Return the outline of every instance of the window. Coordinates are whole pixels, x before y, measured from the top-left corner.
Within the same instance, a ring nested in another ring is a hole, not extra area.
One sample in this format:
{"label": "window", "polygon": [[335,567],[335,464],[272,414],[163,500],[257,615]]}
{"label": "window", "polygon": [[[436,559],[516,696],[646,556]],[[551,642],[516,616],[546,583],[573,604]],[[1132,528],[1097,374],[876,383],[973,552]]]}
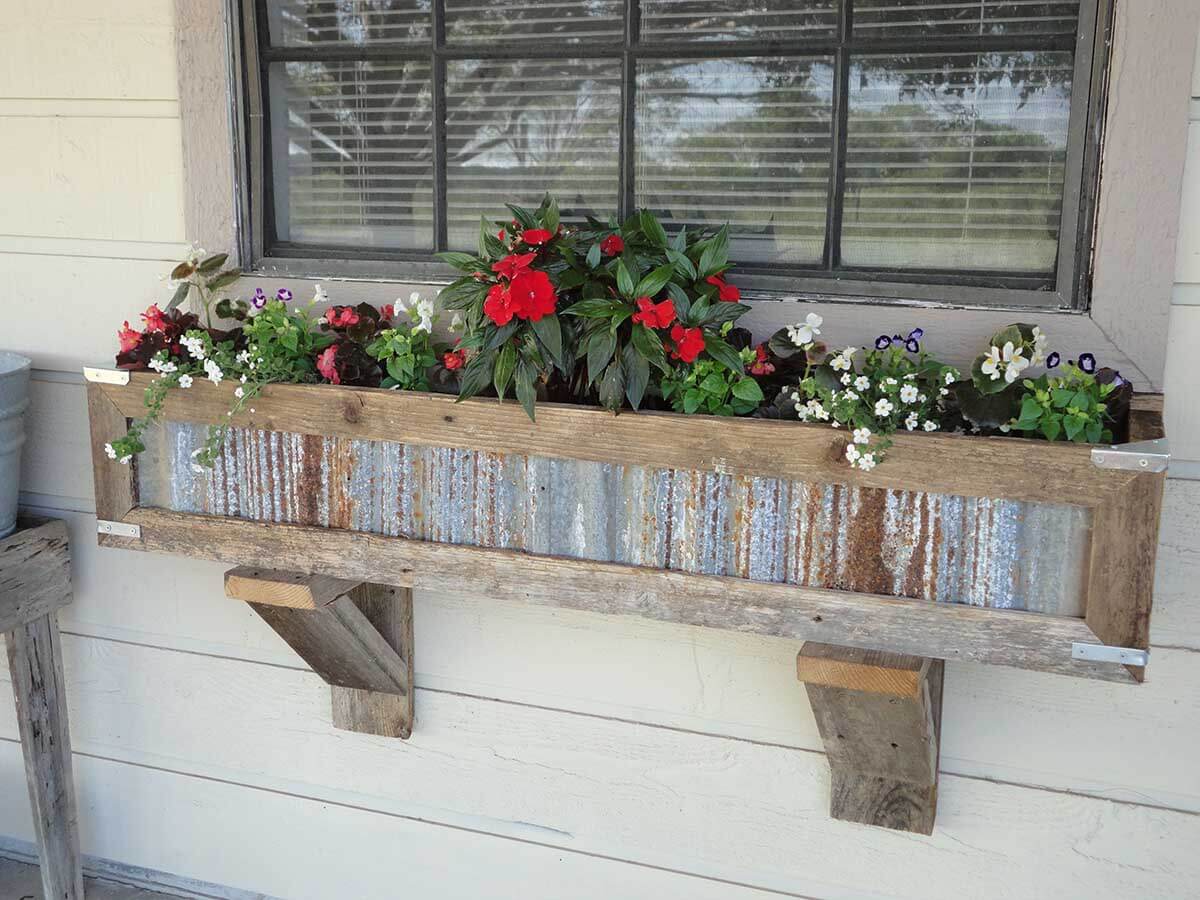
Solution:
{"label": "window", "polygon": [[505,201],[535,205],[546,190],[556,193],[567,222],[650,207],[673,226],[732,225],[734,257],[756,287],[814,293],[1050,306],[1081,304],[1096,133],[1086,125],[1100,104],[1101,65],[1093,58],[1098,0],[358,0],[244,0],[251,210],[255,258],[428,263],[436,250],[473,248],[481,214],[503,219]]}

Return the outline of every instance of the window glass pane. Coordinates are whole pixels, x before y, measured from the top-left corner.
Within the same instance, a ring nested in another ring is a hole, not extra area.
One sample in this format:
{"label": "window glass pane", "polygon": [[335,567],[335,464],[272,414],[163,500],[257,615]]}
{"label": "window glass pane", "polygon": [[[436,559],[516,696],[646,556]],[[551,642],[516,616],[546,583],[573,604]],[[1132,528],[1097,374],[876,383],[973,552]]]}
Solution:
{"label": "window glass pane", "polygon": [[813,263],[822,258],[829,181],[832,75],[830,59],[742,58],[737,60],[640,61],[637,74],[636,203],[660,214],[668,227],[731,224],[733,258],[742,261],[774,261],[787,264]]}
{"label": "window glass pane", "polygon": [[644,41],[730,40],[737,39],[776,40],[830,37],[836,33],[838,22],[838,0],[708,0],[641,0],[641,36]]}
{"label": "window glass pane", "polygon": [[1079,0],[914,0],[854,0],[853,25],[855,37],[871,38],[936,35],[943,36],[1001,36],[1075,34],[1079,12]]}
{"label": "window glass pane", "polygon": [[271,45],[276,46],[318,46],[347,45],[416,44],[429,42],[431,33],[431,0],[267,0],[267,13]]}
{"label": "window glass pane", "polygon": [[341,246],[405,249],[432,248],[432,131],[430,67],[425,61],[388,64],[349,61],[343,62],[292,62],[272,64],[269,71],[273,186],[276,233],[280,241]]}
{"label": "window glass pane", "polygon": [[851,72],[842,252],[846,265],[1049,273],[1055,266],[1061,212],[1073,56],[1065,51],[857,58]]}
{"label": "window glass pane", "polygon": [[514,60],[455,60],[447,63],[447,108],[446,141],[449,245],[458,248],[473,248],[477,241],[480,213],[496,219],[508,218],[505,202],[536,207],[547,190],[556,194],[564,221],[579,222],[588,214],[606,217],[616,210],[619,191],[618,158],[621,65],[619,60]]}
{"label": "window glass pane", "polygon": [[606,40],[620,42],[624,34],[624,0],[478,0],[445,0],[446,36],[448,43],[497,43],[520,41],[537,41],[549,38],[559,42],[576,43],[586,40]]}

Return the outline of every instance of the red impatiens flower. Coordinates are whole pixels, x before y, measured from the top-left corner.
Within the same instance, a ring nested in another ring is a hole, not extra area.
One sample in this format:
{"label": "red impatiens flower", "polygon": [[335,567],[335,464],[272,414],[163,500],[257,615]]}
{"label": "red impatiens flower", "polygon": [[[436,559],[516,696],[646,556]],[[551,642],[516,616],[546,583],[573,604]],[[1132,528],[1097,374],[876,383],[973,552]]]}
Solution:
{"label": "red impatiens flower", "polygon": [[524,254],[510,254],[492,265],[492,270],[504,278],[511,279],[528,268],[536,257],[536,252]]}
{"label": "red impatiens flower", "polygon": [[340,384],[340,377],[336,365],[336,359],[338,347],[336,344],[330,346],[319,355],[316,360],[316,366],[320,374],[328,381],[334,384]]}
{"label": "red impatiens flower", "polygon": [[461,350],[452,350],[443,354],[443,364],[447,370],[457,370],[462,368],[465,364],[465,353]]}
{"label": "red impatiens flower", "polygon": [[498,233],[497,232],[497,237],[500,241],[504,241],[506,238],[506,230],[502,227]]}
{"label": "red impatiens flower", "polygon": [[508,324],[516,313],[516,309],[509,289],[503,285],[498,284],[492,286],[489,290],[483,306],[484,313],[497,325],[502,326]]}
{"label": "red impatiens flower", "polygon": [[380,317],[382,321],[389,322],[394,318],[394,304],[385,304],[380,307]]}
{"label": "red impatiens flower", "polygon": [[125,353],[129,352],[137,348],[142,339],[143,335],[130,327],[128,320],[123,323],[123,328],[118,331],[118,337],[120,344],[120,352]]}
{"label": "red impatiens flower", "polygon": [[331,306],[325,315],[326,322],[332,327],[338,328],[349,327],[358,323],[360,318],[357,312],[351,306]]}
{"label": "red impatiens flower", "polygon": [[547,242],[552,239],[553,235],[549,230],[541,229],[529,229],[522,232],[521,238],[523,242],[532,246],[539,246]]}
{"label": "red impatiens flower", "polygon": [[621,253],[624,249],[625,244],[621,236],[613,234],[603,239],[600,244],[601,252],[607,256],[614,256]]}
{"label": "red impatiens flower", "polygon": [[554,314],[557,301],[555,289],[547,273],[541,271],[525,270],[518,273],[510,282],[510,292],[517,317],[538,322],[543,316]]}
{"label": "red impatiens flower", "polygon": [[670,333],[674,346],[671,350],[671,357],[691,364],[705,348],[705,344],[702,330],[698,327],[692,328],[687,328],[677,323],[672,329]]}
{"label": "red impatiens flower", "polygon": [[740,289],[733,285],[726,283],[723,276],[717,275],[707,277],[706,282],[713,285],[718,288],[718,295],[720,300],[726,302],[740,302]]}
{"label": "red impatiens flower", "polygon": [[633,315],[632,321],[650,328],[665,328],[671,325],[675,318],[676,312],[672,299],[668,299],[656,305],[649,297],[642,296],[636,300],[639,311]]}
{"label": "red impatiens flower", "polygon": [[141,316],[146,325],[146,332],[162,332],[166,330],[167,320],[163,311],[159,308],[157,304],[153,304]]}
{"label": "red impatiens flower", "polygon": [[775,370],[775,366],[769,362],[769,358],[765,344],[759,344],[755,349],[756,357],[749,367],[750,373],[757,376],[762,376],[772,374]]}

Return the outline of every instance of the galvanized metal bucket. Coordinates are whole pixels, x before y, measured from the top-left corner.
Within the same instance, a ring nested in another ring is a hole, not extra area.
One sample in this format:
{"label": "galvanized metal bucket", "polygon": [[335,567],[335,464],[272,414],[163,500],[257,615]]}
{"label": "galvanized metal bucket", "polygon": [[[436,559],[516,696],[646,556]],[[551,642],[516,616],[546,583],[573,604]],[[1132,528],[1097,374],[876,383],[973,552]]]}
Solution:
{"label": "galvanized metal bucket", "polygon": [[15,530],[21,450],[25,440],[24,414],[29,402],[29,383],[31,359],[15,353],[0,350],[0,538]]}

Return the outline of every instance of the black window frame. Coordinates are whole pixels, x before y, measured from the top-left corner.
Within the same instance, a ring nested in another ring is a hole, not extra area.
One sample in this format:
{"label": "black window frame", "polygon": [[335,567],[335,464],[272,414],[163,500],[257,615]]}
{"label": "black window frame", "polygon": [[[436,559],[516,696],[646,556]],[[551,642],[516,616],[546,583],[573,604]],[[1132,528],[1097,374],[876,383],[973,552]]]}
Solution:
{"label": "black window frame", "polygon": [[[449,282],[454,273],[427,252],[292,244],[274,240],[267,73],[271,63],[298,60],[423,60],[433,65],[434,249],[472,249],[446,247],[445,63],[458,59],[620,57],[622,86],[619,160],[619,215],[623,218],[634,210],[636,67],[638,59],[687,59],[824,55],[834,59],[831,135],[835,164],[831,167],[824,254],[820,264],[785,266],[735,262],[738,282],[751,298],[923,303],[966,308],[1027,307],[1083,312],[1088,306],[1107,79],[1113,0],[1080,0],[1079,25],[1075,36],[911,38],[862,38],[852,36],[853,0],[840,0],[835,37],[761,41],[729,40],[642,43],[639,39],[640,0],[624,0],[625,23],[623,39],[554,46],[537,39],[491,48],[446,45],[444,0],[431,0],[431,40],[428,46],[267,47],[267,0],[229,0],[237,33],[233,48],[235,157],[238,171],[238,243],[247,271],[287,277],[357,277],[415,283]],[[984,52],[1003,50],[1068,50],[1075,53],[1057,267],[1052,277],[925,269],[915,270],[841,266],[837,255],[844,193],[848,94],[852,55],[894,52]]]}

